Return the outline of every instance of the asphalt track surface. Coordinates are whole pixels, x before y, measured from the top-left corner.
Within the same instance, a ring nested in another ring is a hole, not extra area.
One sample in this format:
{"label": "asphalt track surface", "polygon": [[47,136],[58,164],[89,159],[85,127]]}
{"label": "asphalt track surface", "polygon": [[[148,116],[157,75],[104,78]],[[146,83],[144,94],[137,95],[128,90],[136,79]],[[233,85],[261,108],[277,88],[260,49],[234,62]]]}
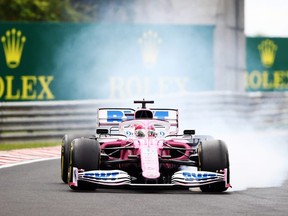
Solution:
{"label": "asphalt track surface", "polygon": [[25,215],[34,216],[45,215],[50,216],[65,215],[69,216],[78,215],[109,215],[125,216],[134,215],[140,216],[149,215],[155,216],[164,215],[230,215],[270,215],[277,216],[279,215],[288,216],[288,180],[281,187],[258,189],[250,189],[242,191],[231,191],[219,194],[208,194],[195,190],[191,191],[187,190],[150,190],[114,189],[106,189],[102,188],[92,192],[77,192],[73,191],[65,184],[60,180],[60,159],[45,161],[0,169],[0,215]]}

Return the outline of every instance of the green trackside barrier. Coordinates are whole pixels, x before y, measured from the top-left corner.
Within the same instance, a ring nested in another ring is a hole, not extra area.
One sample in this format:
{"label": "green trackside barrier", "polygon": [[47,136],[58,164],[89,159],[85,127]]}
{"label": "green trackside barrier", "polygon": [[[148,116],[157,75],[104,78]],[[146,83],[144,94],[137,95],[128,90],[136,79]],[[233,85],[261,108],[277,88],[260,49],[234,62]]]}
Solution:
{"label": "green trackside barrier", "polygon": [[246,87],[247,91],[288,91],[288,38],[268,38],[258,37],[254,38],[248,37],[246,40],[246,61],[247,65],[246,80]]}
{"label": "green trackside barrier", "polygon": [[98,99],[114,99],[132,97],[143,97],[168,93],[178,93],[190,91],[214,90],[213,53],[213,26],[175,25],[104,24],[100,23],[28,23],[0,22],[0,101],[36,101],[59,100]]}

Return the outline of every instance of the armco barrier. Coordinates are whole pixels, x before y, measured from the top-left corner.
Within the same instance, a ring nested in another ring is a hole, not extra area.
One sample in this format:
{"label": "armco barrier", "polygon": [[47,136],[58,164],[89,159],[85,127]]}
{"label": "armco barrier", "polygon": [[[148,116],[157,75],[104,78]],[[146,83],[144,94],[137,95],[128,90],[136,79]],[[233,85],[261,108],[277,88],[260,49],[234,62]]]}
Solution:
{"label": "armco barrier", "polygon": [[[97,107],[136,107],[131,100],[126,99],[124,100],[96,100],[74,101],[25,102],[4,102],[0,103],[0,143],[7,142],[60,139],[65,133],[71,133],[75,132],[82,133],[94,133],[96,126]],[[175,108],[179,108],[180,127],[182,122],[194,124],[193,127],[197,129],[197,123],[202,122],[211,124],[220,120],[233,127],[233,125],[248,124],[261,128],[273,127],[274,128],[288,128],[288,94],[284,92],[250,93],[212,92],[206,92],[202,93],[183,93],[183,95],[159,97],[155,101],[154,107]]]}

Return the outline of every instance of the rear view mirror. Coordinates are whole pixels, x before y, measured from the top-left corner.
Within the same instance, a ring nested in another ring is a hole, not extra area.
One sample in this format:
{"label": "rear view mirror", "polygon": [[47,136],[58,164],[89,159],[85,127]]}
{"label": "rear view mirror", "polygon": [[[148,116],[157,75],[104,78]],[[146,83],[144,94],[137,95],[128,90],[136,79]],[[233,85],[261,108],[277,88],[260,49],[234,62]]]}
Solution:
{"label": "rear view mirror", "polygon": [[102,135],[110,133],[109,132],[109,130],[107,129],[99,128],[97,129],[96,130],[96,134],[101,134]]}
{"label": "rear view mirror", "polygon": [[195,135],[195,130],[184,130],[183,134],[186,135]]}

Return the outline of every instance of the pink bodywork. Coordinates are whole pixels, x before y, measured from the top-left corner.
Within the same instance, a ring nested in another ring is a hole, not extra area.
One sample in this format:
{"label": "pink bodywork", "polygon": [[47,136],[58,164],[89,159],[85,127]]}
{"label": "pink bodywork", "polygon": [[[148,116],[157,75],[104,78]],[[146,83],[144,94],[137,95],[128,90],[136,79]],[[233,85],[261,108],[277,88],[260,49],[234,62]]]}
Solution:
{"label": "pink bodywork", "polygon": [[[164,121],[154,120],[131,120],[120,123],[119,128],[119,133],[128,135],[127,139],[121,139],[110,141],[105,142],[101,145],[101,149],[112,147],[133,147],[130,149],[121,150],[120,154],[120,158],[116,158],[110,157],[109,160],[116,160],[114,159],[126,160],[132,156],[136,156],[140,157],[142,172],[142,176],[148,179],[156,179],[160,177],[159,167],[159,158],[170,154],[168,150],[162,149],[167,146],[181,148],[186,149],[186,154],[174,159],[181,160],[188,160],[185,155],[189,155],[189,152],[191,148],[184,140],[178,140],[168,139],[164,137],[170,135],[174,133],[169,131],[170,127],[169,123]],[[144,137],[136,137],[134,131],[135,127],[140,124],[143,126]],[[151,126],[152,125],[156,128],[157,136],[148,136],[148,130]],[[163,164],[168,167],[172,164]]]}

